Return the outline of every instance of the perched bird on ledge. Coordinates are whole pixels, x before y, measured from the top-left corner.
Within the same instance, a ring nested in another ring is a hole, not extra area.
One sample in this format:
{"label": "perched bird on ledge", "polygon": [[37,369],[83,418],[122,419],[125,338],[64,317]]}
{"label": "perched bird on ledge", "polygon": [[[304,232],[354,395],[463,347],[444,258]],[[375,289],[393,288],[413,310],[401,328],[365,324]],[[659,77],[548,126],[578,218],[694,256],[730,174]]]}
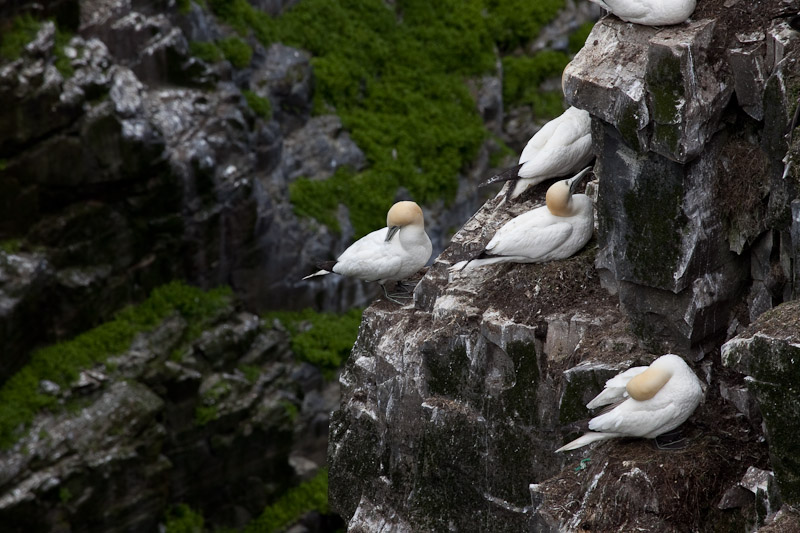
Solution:
{"label": "perched bird on ledge", "polygon": [[370,233],[354,243],[341,254],[336,261],[325,262],[318,265],[321,270],[303,278],[305,280],[313,277],[334,273],[367,281],[377,281],[382,287],[387,298],[395,303],[402,304],[386,292],[385,282],[399,281],[409,277],[425,266],[432,253],[432,244],[424,228],[424,218],[422,210],[414,201],[402,201],[394,204],[387,213],[387,227]]}
{"label": "perched bird on ledge", "polygon": [[512,262],[521,263],[537,263],[568,258],[585,246],[592,236],[594,225],[592,200],[584,194],[573,194],[578,184],[591,169],[587,167],[570,179],[561,180],[551,185],[546,194],[546,204],[514,218],[501,227],[479,255],[471,259],[458,262],[448,269],[452,272],[467,270],[489,264]]}
{"label": "perched bird on ledge", "polygon": [[586,166],[592,159],[590,126],[591,122],[589,113],[571,106],[563,114],[547,123],[529,140],[520,157],[518,165],[505,170],[484,182],[481,186],[502,181],[516,180],[513,189],[509,189],[509,199],[515,199],[530,187],[549,179],[569,175]]}
{"label": "perched bird on ledge", "polygon": [[576,449],[596,441],[621,437],[633,437],[654,438],[676,428],[689,418],[701,401],[704,393],[701,382],[680,356],[673,354],[667,354],[658,358],[648,367],[635,367],[619,374],[606,382],[604,390],[588,404],[588,409],[614,404],[611,408],[590,420],[589,427],[591,431],[556,450],[560,452]]}
{"label": "perched bird on ledge", "polygon": [[672,25],[681,23],[687,20],[695,10],[697,0],[589,0],[599,5],[612,13],[624,21],[644,25],[653,26]]}

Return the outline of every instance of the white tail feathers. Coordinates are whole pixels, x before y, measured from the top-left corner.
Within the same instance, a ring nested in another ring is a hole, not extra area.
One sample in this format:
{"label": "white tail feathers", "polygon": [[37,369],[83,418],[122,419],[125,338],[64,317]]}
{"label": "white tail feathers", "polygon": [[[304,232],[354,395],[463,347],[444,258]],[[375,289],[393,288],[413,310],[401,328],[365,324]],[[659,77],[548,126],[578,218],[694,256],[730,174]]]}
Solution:
{"label": "white tail feathers", "polygon": [[327,270],[320,270],[316,272],[307,276],[303,277],[302,280],[305,280],[314,277],[324,275],[332,273],[331,272]]}
{"label": "white tail feathers", "polygon": [[559,452],[573,450],[589,444],[596,441],[614,438],[621,435],[615,433],[589,432],[554,451]]}

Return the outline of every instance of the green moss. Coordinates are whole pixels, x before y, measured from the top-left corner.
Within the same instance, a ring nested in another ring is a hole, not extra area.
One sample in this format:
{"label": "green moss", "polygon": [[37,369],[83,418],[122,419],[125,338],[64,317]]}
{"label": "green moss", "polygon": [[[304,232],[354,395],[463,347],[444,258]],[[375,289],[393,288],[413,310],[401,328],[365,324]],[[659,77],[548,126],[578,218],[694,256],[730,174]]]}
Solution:
{"label": "green moss", "polygon": [[2,171],[6,169],[8,163],[6,159],[1,159],[0,157],[0,171]]}
{"label": "green moss", "polygon": [[536,423],[537,417],[537,393],[540,377],[537,355],[534,343],[530,342],[515,341],[510,343],[506,347],[506,352],[514,363],[515,377],[514,386],[504,392],[502,397],[508,411],[519,413],[520,417],[524,419],[527,424],[532,425]]}
{"label": "green moss", "polygon": [[28,14],[13,18],[11,22],[11,26],[7,31],[4,27],[0,35],[0,57],[9,60],[15,60],[20,57],[25,46],[34,39],[40,27],[41,23]]}
{"label": "green moss", "polygon": [[625,193],[623,200],[624,210],[628,217],[627,258],[633,266],[634,273],[638,278],[653,287],[669,288],[673,282],[672,275],[680,255],[681,237],[681,229],[680,220],[683,191],[681,184],[671,183],[654,175],[642,181],[637,189],[633,189]]}
{"label": "green moss", "polygon": [[272,111],[270,102],[267,98],[261,97],[252,91],[244,90],[243,94],[250,108],[258,115],[267,120],[271,119],[272,115]]}
{"label": "green moss", "polygon": [[73,496],[70,490],[66,487],[61,487],[59,490],[59,499],[61,503],[66,504],[70,502],[72,500]]}
{"label": "green moss", "polygon": [[20,433],[41,409],[60,409],[57,398],[43,393],[39,389],[39,383],[46,379],[66,388],[77,378],[81,370],[103,362],[110,356],[124,352],[129,346],[136,334],[153,329],[172,313],[180,313],[188,323],[185,335],[192,338],[197,336],[229,306],[231,291],[226,287],[207,292],[178,282],[173,282],[154,290],[144,303],[118,311],[112,320],[70,340],[36,350],[30,357],[30,362],[6,382],[0,390],[0,448],[7,448],[16,441]]}
{"label": "green moss", "polygon": [[224,56],[217,45],[213,42],[195,41],[191,41],[189,45],[190,54],[208,63],[214,63],[222,60]]}
{"label": "green moss", "polygon": [[15,254],[19,252],[21,248],[21,239],[7,239],[9,240],[0,241],[0,251],[4,252],[8,254]]}
{"label": "green moss", "polygon": [[201,405],[196,407],[195,412],[195,417],[194,421],[196,426],[201,427],[219,418],[219,408],[215,405],[205,406],[207,405]]}
{"label": "green moss", "polygon": [[316,312],[310,309],[297,312],[270,312],[263,317],[269,320],[278,320],[284,325],[291,335],[291,348],[297,358],[302,361],[306,361],[320,368],[325,376],[330,379],[341,366],[349,355],[357,336],[362,314],[362,309],[354,309],[342,314]]}
{"label": "green moss", "polygon": [[184,504],[173,505],[167,512],[165,519],[165,533],[202,533],[204,530],[204,520],[201,514],[192,510],[188,505]]}
{"label": "green moss", "polygon": [[490,166],[496,168],[500,167],[504,165],[504,160],[508,158],[513,158],[516,162],[517,156],[516,152],[509,147],[503,140],[498,137],[494,138],[497,148],[491,151],[489,161]]}
{"label": "green moss", "polygon": [[254,384],[260,376],[261,372],[261,368],[257,366],[251,365],[242,365],[238,367],[238,368],[249,382]]}
{"label": "green moss", "polygon": [[527,43],[537,36],[541,28],[548,22],[553,19],[564,4],[563,0],[489,0],[485,1],[491,31],[501,51],[509,51]]}
{"label": "green moss", "polygon": [[229,37],[231,38],[222,39],[217,42],[217,46],[228,61],[236,68],[244,68],[250,65],[252,57],[253,50],[248,44],[238,37]]}
{"label": "green moss", "polygon": [[66,56],[64,48],[67,46],[72,38],[72,34],[61,30],[57,28],[55,38],[55,47],[54,51],[55,55],[55,66],[65,79],[70,78],[75,72],[70,59]]}
{"label": "green moss", "polygon": [[584,23],[580,26],[572,33],[570,34],[568,44],[568,49],[571,54],[576,54],[582,49],[595,23],[594,21],[590,21]]}
{"label": "green moss", "polygon": [[563,112],[563,96],[560,90],[545,92],[540,91],[540,84],[549,78],[560,77],[570,58],[567,54],[561,52],[545,50],[531,57],[523,56],[509,56],[502,59],[504,73],[503,96],[506,105],[531,105],[535,117],[553,117]]}
{"label": "green moss", "polygon": [[[334,225],[339,203],[347,205],[357,237],[383,225],[386,211],[401,187],[409,191],[411,198],[423,204],[440,199],[450,202],[456,197],[458,173],[473,160],[487,134],[463,79],[493,71],[496,45],[510,49],[535,37],[540,27],[554,17],[564,0],[529,1],[465,0],[400,0],[391,4],[380,0],[304,0],[276,20],[250,6],[246,0],[209,0],[209,7],[218,17],[243,36],[251,31],[264,45],[277,41],[312,52],[316,87],[314,110],[338,113],[355,142],[364,150],[370,167],[363,173],[343,171],[330,180],[300,180],[291,188],[291,200],[297,213]],[[538,99],[541,112],[560,106],[560,98],[553,94]]]}
{"label": "green moss", "polygon": [[323,467],[313,478],[290,489],[271,505],[266,508],[258,518],[246,526],[244,530],[245,533],[270,533],[282,531],[289,525],[295,522],[305,514],[312,511],[316,511],[322,514],[329,514],[328,499],[328,472]]}
{"label": "green moss", "polygon": [[461,397],[462,391],[467,390],[470,370],[470,362],[464,346],[458,346],[448,353],[438,353],[431,351],[423,351],[423,359],[428,372],[428,386],[432,395],[440,395],[455,398]]}
{"label": "green moss", "polygon": [[192,4],[191,0],[177,0],[176,5],[177,3],[178,12],[182,14],[188,14],[191,10],[191,4]]}
{"label": "green moss", "polygon": [[287,400],[283,400],[281,403],[285,409],[286,415],[288,419],[291,423],[294,423],[297,417],[299,411],[297,406],[293,403]]}

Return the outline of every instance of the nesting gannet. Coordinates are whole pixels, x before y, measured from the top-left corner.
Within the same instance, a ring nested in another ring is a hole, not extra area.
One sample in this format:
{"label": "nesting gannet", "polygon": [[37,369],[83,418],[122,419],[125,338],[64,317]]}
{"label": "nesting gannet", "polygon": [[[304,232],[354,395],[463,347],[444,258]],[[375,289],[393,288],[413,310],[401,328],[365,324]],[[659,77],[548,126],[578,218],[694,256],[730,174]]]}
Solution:
{"label": "nesting gannet", "polygon": [[547,123],[529,140],[522,153],[517,166],[507,169],[486,181],[483,185],[500,181],[517,180],[509,195],[514,200],[528,188],[545,180],[571,174],[587,165],[593,157],[591,149],[590,115],[586,111],[571,107],[562,114]]}
{"label": "nesting gannet", "polygon": [[528,263],[537,263],[568,258],[581,249],[591,238],[593,231],[593,205],[591,199],[584,194],[573,194],[578,184],[592,167],[587,167],[570,179],[561,180],[550,186],[546,194],[546,204],[514,218],[501,227],[486,246],[479,256],[470,260],[461,261],[450,267],[451,272],[490,264],[507,262]]}
{"label": "nesting gannet", "polygon": [[586,406],[592,408],[617,403],[613,408],[590,420],[588,428],[594,432],[587,433],[555,451],[559,452],[576,449],[595,441],[621,437],[636,437],[653,438],[678,427],[693,413],[703,397],[702,383],[679,355],[667,354],[658,358],[648,367],[635,367],[619,374],[606,382],[604,390]]}
{"label": "nesting gannet", "polygon": [[403,280],[416,272],[426,264],[432,254],[432,244],[424,228],[424,219],[422,209],[413,201],[402,201],[394,204],[387,213],[387,227],[372,232],[355,242],[340,255],[337,260],[319,264],[321,270],[303,278],[304,280],[312,277],[334,273],[367,281],[377,281],[383,288],[387,298],[398,303],[386,291],[385,282]]}
{"label": "nesting gannet", "polygon": [[697,0],[589,0],[611,12],[624,21],[643,25],[656,26],[679,24],[687,20],[695,9]]}

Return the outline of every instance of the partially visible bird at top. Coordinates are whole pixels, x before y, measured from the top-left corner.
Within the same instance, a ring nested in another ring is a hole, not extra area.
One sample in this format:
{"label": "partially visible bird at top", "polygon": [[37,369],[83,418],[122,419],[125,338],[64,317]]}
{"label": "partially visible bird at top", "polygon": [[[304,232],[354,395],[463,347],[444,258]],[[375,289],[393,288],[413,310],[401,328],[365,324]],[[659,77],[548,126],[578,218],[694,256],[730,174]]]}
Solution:
{"label": "partially visible bird at top", "polygon": [[432,244],[424,228],[424,218],[422,210],[414,201],[402,201],[394,204],[387,213],[387,227],[370,233],[355,242],[342,253],[336,261],[325,262],[318,265],[321,270],[303,278],[305,280],[313,277],[334,273],[367,281],[377,281],[382,287],[387,298],[396,303],[403,305],[386,291],[385,282],[404,280],[422,268],[430,258],[432,251]]}
{"label": "partially visible bird at top", "polygon": [[508,198],[515,199],[530,187],[549,179],[569,175],[586,166],[593,158],[591,147],[591,122],[589,113],[571,106],[564,113],[545,124],[528,142],[521,154],[518,165],[505,170],[484,182],[482,186],[501,181],[516,180],[513,189],[509,189]]}
{"label": "partially visible bird at top", "polygon": [[624,21],[644,25],[653,26],[672,25],[681,23],[687,20],[695,10],[697,0],[589,0],[599,5],[612,13]]}
{"label": "partially visible bird at top", "polygon": [[689,418],[703,398],[702,384],[695,374],[679,355],[667,354],[658,358],[648,367],[633,367],[608,380],[603,391],[586,405],[591,409],[614,403],[612,407],[590,420],[589,427],[591,431],[556,450],[560,452],[576,449],[596,441],[621,437],[631,437],[654,438],[678,427]]}
{"label": "partially visible bird at top", "polygon": [[500,228],[479,255],[471,259],[458,262],[448,269],[452,272],[470,269],[485,265],[510,262],[523,263],[538,263],[568,258],[583,248],[590,239],[594,228],[593,205],[591,199],[584,194],[574,194],[578,184],[592,168],[587,167],[570,179],[560,180],[549,187],[546,196],[546,205],[534,209],[512,219]]}

